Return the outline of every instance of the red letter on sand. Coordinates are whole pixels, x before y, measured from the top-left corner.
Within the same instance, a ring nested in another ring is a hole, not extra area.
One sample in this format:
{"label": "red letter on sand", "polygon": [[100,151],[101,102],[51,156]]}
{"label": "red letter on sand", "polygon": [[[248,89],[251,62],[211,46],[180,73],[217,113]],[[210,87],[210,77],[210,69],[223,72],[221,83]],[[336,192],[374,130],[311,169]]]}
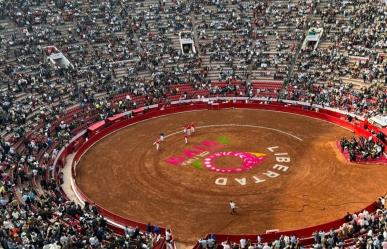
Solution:
{"label": "red letter on sand", "polygon": [[182,164],[186,159],[184,156],[176,155],[174,156],[172,156],[166,159],[165,162],[166,162],[173,165],[178,166]]}
{"label": "red letter on sand", "polygon": [[186,157],[191,158],[195,157],[196,155],[200,154],[201,151],[200,151],[193,149],[185,149],[187,150],[183,150],[183,153]]}
{"label": "red letter on sand", "polygon": [[216,141],[208,140],[206,140],[202,142],[202,145],[206,146],[206,148],[207,146],[209,150],[214,150],[219,149],[224,147],[224,145]]}

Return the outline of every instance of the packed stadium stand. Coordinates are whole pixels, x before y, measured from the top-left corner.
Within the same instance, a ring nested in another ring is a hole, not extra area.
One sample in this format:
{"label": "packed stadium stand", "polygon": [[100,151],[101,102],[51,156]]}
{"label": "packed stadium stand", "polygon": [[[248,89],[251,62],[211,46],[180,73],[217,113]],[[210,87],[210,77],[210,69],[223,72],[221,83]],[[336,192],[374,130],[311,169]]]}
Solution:
{"label": "packed stadium stand", "polygon": [[[265,97],[269,100],[294,100],[336,108],[368,118],[386,114],[387,54],[387,5],[383,1],[371,0],[340,1],[336,0],[190,0],[186,1],[178,0],[94,0],[2,0],[0,4],[0,133],[0,247],[8,249],[29,248],[173,248],[170,231],[149,224],[146,230],[128,226],[123,232],[112,228],[92,204],[81,206],[66,197],[61,188],[64,176],[53,164],[60,150],[74,136],[94,123],[109,118],[116,114],[156,104],[167,105],[173,101],[214,97]],[[287,234],[270,242],[259,237],[235,241],[221,241],[210,235],[199,240],[196,248],[314,248],[387,248],[387,212],[385,208],[385,197],[379,197],[376,210],[347,215],[343,224],[335,230],[315,232],[308,241]],[[196,52],[183,53],[178,34],[184,31],[192,32]],[[317,41],[303,45],[308,35],[316,36],[314,30],[324,30]]]}

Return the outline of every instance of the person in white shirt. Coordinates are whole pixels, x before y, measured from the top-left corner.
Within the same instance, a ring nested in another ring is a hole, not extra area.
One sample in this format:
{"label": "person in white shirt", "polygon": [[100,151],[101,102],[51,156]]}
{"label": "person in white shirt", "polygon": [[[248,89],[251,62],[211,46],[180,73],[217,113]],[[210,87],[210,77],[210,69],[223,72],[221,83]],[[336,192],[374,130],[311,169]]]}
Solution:
{"label": "person in white shirt", "polygon": [[271,247],[267,245],[269,244],[267,243],[265,243],[263,247],[263,249],[271,249]]}
{"label": "person in white shirt", "polygon": [[261,244],[262,240],[260,235],[258,235],[257,238],[257,243],[260,244]]}
{"label": "person in white shirt", "polygon": [[169,243],[172,239],[172,235],[170,230],[168,229],[166,229],[165,236],[166,241]]}
{"label": "person in white shirt", "polygon": [[215,244],[215,240],[213,238],[209,238],[207,241],[207,247],[210,248],[214,248]]}
{"label": "person in white shirt", "polygon": [[232,214],[236,214],[236,210],[237,206],[236,208],[236,203],[231,200],[229,203],[230,209],[230,213]]}
{"label": "person in white shirt", "polygon": [[161,141],[162,140],[158,139],[152,144],[156,146],[156,150],[159,151],[160,149],[160,145]]}
{"label": "person in white shirt", "polygon": [[207,247],[207,240],[203,239],[201,239],[198,241],[202,248],[202,249],[206,249]]}
{"label": "person in white shirt", "polygon": [[245,249],[246,247],[246,239],[242,238],[240,240],[240,247],[241,249]]}

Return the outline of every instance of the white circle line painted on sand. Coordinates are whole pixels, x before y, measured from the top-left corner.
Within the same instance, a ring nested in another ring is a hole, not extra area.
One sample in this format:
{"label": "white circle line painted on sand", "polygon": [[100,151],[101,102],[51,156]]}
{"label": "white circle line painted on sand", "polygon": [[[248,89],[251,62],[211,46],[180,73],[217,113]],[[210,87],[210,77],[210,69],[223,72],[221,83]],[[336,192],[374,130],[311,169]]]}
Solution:
{"label": "white circle line painted on sand", "polygon": [[[300,141],[302,141],[304,140],[292,134],[278,129],[262,126],[253,125],[235,124],[217,124],[215,125],[207,125],[195,127],[197,129],[201,129],[215,127],[245,127],[254,128],[265,129],[275,131],[280,133],[285,134],[294,138]],[[165,138],[170,137],[174,135],[181,134],[184,132],[182,131],[177,131],[175,132],[174,132],[165,136]]]}
{"label": "white circle line painted on sand", "polygon": [[[310,118],[316,120],[325,122],[340,127],[349,131],[353,132],[353,130],[349,129],[349,128],[336,123],[332,121],[326,120],[321,118],[309,116],[301,113],[295,113],[283,111],[278,110],[262,109],[244,108],[235,108],[233,109],[244,110],[255,110],[271,112],[275,112],[284,113],[292,115],[296,115],[297,116]],[[224,108],[224,110],[229,110],[234,108]]]}

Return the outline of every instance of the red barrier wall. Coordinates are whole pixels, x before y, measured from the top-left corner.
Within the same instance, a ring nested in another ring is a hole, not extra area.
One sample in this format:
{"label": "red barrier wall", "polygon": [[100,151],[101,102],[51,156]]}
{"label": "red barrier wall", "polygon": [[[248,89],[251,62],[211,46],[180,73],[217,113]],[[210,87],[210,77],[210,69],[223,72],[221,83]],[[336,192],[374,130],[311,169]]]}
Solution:
{"label": "red barrier wall", "polygon": [[[126,126],[148,119],[179,112],[208,109],[212,109],[212,105],[200,103],[195,104],[190,104],[174,105],[161,109],[152,109],[148,110],[143,113],[137,113],[134,117],[130,118],[124,115],[117,116],[114,121],[109,120],[97,128],[94,124],[92,129],[88,129],[88,141],[82,136],[68,145],[59,156],[58,164],[62,165],[68,154],[76,151],[72,167],[72,176],[74,180],[75,190],[84,201],[95,204],[102,215],[118,224],[139,227],[142,231],[146,228],[145,224],[131,220],[110,212],[88,198],[76,184],[75,180],[77,163],[81,157],[93,144],[97,142],[105,136]],[[339,125],[349,129],[362,136],[369,136],[373,134],[363,128],[363,122],[353,123],[349,123],[344,115],[328,110],[321,109],[317,112],[309,109],[308,107],[299,105],[287,105],[275,102],[270,104],[237,102],[233,103],[220,103],[216,109],[234,108],[257,109],[279,111],[297,114],[325,120]],[[309,244],[313,242],[312,236],[313,232],[321,230],[326,231],[337,228],[345,222],[342,218],[331,222],[315,226],[297,230],[277,233],[265,234],[260,235],[264,241],[272,241],[278,238],[282,235],[294,235],[302,239],[302,244]],[[235,235],[217,234],[216,236],[218,241],[227,240],[238,242],[241,237],[255,241],[258,235]],[[366,209],[371,212],[375,210],[375,203],[369,205]],[[374,131],[379,131],[376,127],[372,127]],[[162,234],[165,230],[161,228]]]}

